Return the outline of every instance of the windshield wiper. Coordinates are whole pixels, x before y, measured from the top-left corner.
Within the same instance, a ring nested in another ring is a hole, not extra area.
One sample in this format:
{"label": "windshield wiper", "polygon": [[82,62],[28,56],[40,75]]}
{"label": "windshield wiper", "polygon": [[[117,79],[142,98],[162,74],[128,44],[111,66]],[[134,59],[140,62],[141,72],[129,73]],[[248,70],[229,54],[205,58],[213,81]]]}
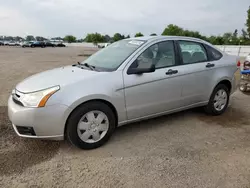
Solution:
{"label": "windshield wiper", "polygon": [[78,61],[78,65],[87,67],[88,68],[92,70],[95,70],[95,66],[91,65],[90,65],[87,63],[82,64],[79,62]]}

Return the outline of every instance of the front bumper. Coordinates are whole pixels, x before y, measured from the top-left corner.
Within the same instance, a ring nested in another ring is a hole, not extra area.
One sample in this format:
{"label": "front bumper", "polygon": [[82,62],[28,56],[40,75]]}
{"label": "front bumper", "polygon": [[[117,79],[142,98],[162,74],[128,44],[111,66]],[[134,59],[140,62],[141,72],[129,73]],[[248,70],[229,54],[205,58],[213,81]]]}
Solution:
{"label": "front bumper", "polygon": [[[14,129],[17,134],[22,137],[31,138],[36,138],[56,140],[64,140],[64,131],[65,125],[67,118],[70,113],[70,109],[67,106],[59,104],[55,105],[47,106],[40,108],[29,108],[21,106],[16,104],[13,100],[11,95],[8,101],[8,112],[9,118],[12,123]],[[24,134],[17,130],[19,126],[24,127],[31,127],[34,131],[35,135],[33,134]]]}

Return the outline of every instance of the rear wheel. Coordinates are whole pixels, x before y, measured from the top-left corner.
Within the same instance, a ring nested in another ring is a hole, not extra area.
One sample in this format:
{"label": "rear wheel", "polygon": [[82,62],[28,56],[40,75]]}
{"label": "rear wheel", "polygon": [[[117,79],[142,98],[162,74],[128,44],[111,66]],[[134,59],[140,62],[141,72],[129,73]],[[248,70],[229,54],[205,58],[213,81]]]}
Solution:
{"label": "rear wheel", "polygon": [[66,135],[69,141],[74,145],[82,149],[93,149],[101,146],[107,142],[114,131],[116,126],[115,116],[113,112],[108,105],[101,102],[90,102],[84,104],[76,109],[71,115],[68,120],[66,132]]}
{"label": "rear wheel", "polygon": [[216,86],[210,98],[209,102],[207,106],[205,106],[205,110],[208,114],[215,115],[222,115],[220,114],[224,113],[228,106],[230,96],[228,87],[223,84],[220,84]]}

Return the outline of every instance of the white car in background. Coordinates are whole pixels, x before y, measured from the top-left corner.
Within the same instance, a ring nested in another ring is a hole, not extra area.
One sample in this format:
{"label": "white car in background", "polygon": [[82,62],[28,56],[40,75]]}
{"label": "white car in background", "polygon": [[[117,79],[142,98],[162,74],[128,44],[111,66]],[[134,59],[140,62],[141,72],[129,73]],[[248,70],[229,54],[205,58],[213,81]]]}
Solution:
{"label": "white car in background", "polygon": [[7,44],[10,46],[17,46],[18,45],[15,41],[11,41]]}
{"label": "white car in background", "polygon": [[21,43],[20,42],[20,46],[24,48],[27,47],[31,47],[31,44],[34,42],[30,41],[25,41]]}
{"label": "white car in background", "polygon": [[110,45],[112,43],[105,43],[104,47],[106,47]]}
{"label": "white car in background", "polygon": [[105,43],[104,44],[100,44],[99,43],[98,48],[105,48],[111,44],[112,43]]}
{"label": "white car in background", "polygon": [[4,45],[9,45],[10,41],[4,41]]}

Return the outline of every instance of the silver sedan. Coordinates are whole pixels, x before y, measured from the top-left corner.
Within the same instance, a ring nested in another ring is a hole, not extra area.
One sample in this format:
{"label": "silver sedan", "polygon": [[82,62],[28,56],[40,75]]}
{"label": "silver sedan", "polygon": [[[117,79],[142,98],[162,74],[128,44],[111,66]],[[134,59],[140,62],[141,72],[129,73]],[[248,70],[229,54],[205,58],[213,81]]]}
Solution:
{"label": "silver sedan", "polygon": [[24,80],[15,87],[8,101],[8,113],[14,129],[17,134],[22,137],[62,140],[66,138],[73,144],[83,149],[91,149],[99,147],[109,140],[116,127],[129,123],[179,111],[191,108],[203,106],[205,111],[212,115],[221,115],[227,108],[230,96],[235,90],[236,84],[234,74],[237,69],[237,57],[227,55],[203,40],[184,37],[160,37],[146,37],[126,39],[114,43],[99,51],[81,63],[46,71],[32,76]]}

